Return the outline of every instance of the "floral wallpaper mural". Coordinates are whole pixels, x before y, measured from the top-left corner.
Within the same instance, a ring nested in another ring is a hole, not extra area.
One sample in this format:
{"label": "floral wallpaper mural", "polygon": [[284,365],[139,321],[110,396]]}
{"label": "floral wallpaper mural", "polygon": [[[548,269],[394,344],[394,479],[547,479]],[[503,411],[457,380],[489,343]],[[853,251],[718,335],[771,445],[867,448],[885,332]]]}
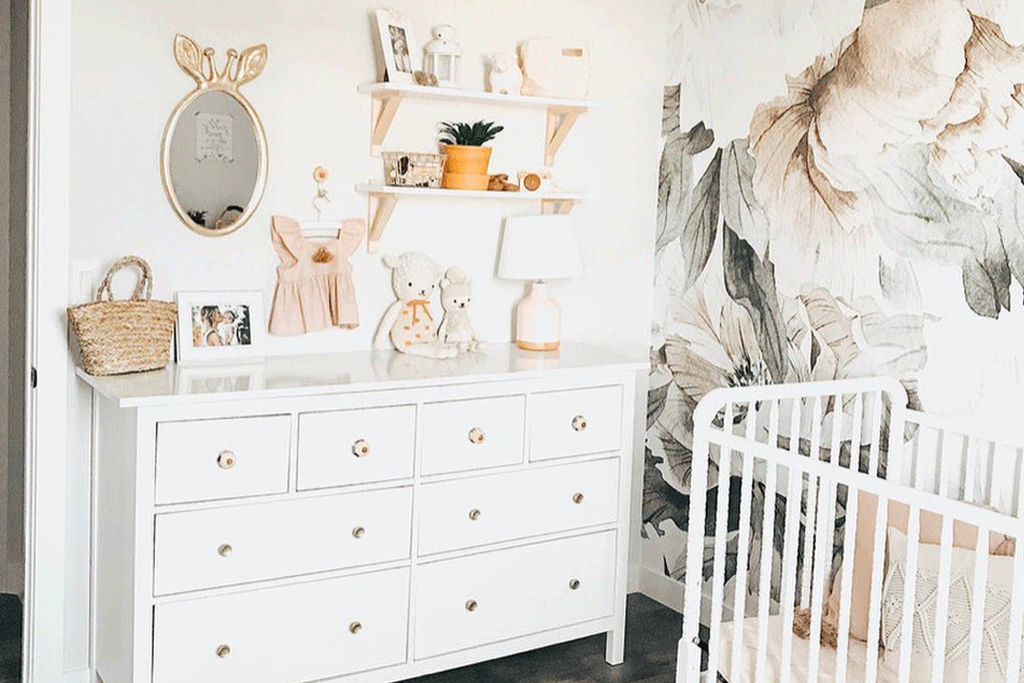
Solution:
{"label": "floral wallpaper mural", "polygon": [[1024,388],[1024,88],[1024,0],[674,0],[664,103],[656,253],[655,294],[643,511],[644,568],[680,580],[683,569],[693,411],[699,399],[716,387],[885,375],[902,380],[914,405],[1019,430]]}

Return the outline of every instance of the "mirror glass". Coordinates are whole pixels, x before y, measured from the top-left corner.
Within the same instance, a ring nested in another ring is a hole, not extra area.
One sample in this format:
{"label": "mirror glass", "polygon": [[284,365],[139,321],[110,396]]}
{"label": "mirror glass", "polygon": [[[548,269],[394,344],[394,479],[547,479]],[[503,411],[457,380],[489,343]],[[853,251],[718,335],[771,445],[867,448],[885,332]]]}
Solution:
{"label": "mirror glass", "polygon": [[195,230],[207,234],[226,234],[238,228],[258,202],[262,193],[262,146],[257,123],[244,105],[231,93],[219,90],[199,91],[181,110],[169,133],[167,190],[180,217]]}

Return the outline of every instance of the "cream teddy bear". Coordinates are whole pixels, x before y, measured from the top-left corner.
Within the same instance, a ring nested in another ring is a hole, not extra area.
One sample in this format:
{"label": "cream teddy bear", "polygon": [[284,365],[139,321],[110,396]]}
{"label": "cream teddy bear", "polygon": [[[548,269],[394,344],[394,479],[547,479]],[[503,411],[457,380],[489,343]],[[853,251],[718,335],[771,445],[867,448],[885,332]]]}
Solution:
{"label": "cream teddy bear", "polygon": [[452,267],[447,272],[445,278],[441,280],[441,300],[444,316],[439,332],[439,337],[442,342],[456,345],[460,352],[477,352],[481,350],[481,342],[477,339],[469,318],[468,306],[471,302],[472,282],[460,268]]}
{"label": "cream teddy bear", "polygon": [[374,342],[376,348],[386,348],[389,337],[394,347],[402,353],[439,359],[451,358],[457,355],[459,349],[454,345],[441,342],[438,338],[438,328],[430,309],[432,297],[436,294],[442,271],[440,267],[423,254],[416,252],[407,252],[397,256],[385,256],[383,261],[392,271],[392,286],[398,298],[387,310],[380,324]]}

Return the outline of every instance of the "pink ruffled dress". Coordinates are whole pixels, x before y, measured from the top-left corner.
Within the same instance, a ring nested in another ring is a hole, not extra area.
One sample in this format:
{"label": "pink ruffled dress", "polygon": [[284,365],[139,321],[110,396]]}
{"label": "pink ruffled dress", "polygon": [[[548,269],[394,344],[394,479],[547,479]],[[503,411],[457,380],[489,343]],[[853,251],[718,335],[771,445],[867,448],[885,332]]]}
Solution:
{"label": "pink ruffled dress", "polygon": [[351,329],[358,326],[358,312],[351,265],[348,259],[360,244],[365,230],[365,221],[358,219],[347,219],[343,222],[337,238],[328,240],[311,240],[303,236],[300,223],[288,217],[274,216],[272,220],[272,243],[281,261],[277,268],[277,279],[269,325],[269,333],[277,335],[297,335],[332,327]]}

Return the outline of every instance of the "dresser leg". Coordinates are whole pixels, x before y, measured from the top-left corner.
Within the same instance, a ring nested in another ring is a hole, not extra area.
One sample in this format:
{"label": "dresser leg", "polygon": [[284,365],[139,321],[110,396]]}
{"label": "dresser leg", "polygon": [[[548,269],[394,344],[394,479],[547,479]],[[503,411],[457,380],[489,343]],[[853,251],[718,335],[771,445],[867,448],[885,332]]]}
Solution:
{"label": "dresser leg", "polygon": [[625,640],[625,628],[618,628],[618,629],[606,632],[606,662],[610,665],[616,666],[622,664],[624,660]]}

